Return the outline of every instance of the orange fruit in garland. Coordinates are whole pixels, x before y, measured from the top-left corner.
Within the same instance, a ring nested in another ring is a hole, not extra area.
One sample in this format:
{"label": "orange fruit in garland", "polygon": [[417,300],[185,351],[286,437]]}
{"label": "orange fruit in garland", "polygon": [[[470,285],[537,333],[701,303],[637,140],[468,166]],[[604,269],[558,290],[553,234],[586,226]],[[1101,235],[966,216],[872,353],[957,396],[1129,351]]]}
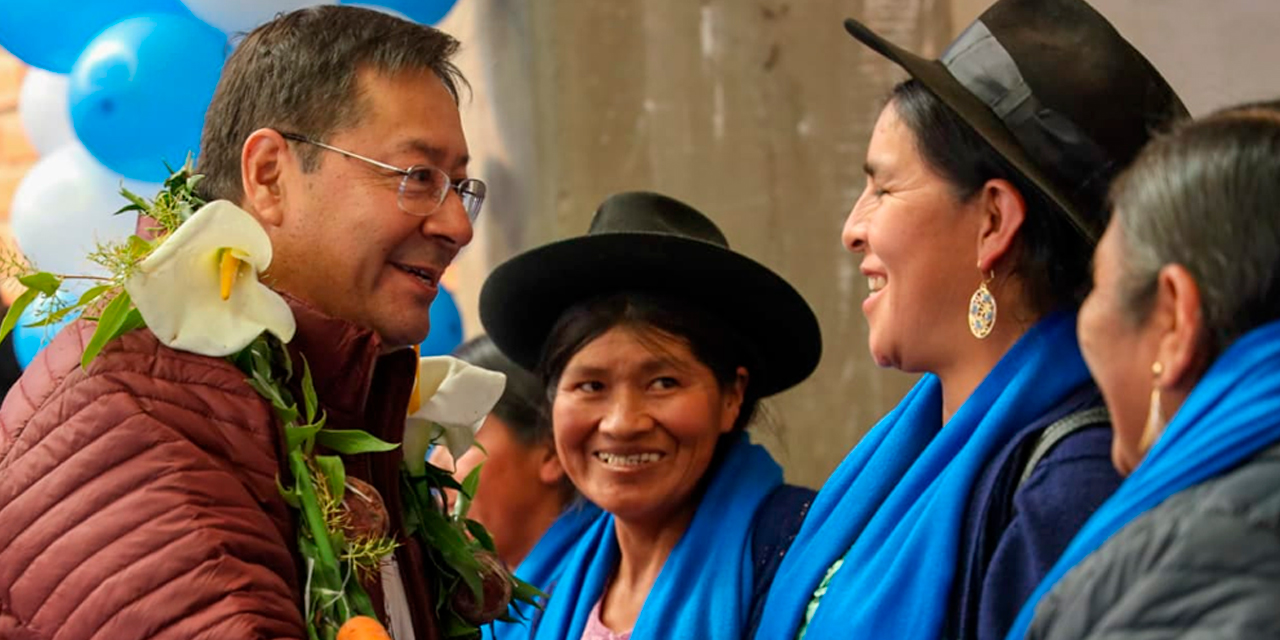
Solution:
{"label": "orange fruit in garland", "polygon": [[373,618],[365,616],[356,616],[347,620],[341,627],[337,635],[337,640],[391,640],[390,635],[379,621]]}

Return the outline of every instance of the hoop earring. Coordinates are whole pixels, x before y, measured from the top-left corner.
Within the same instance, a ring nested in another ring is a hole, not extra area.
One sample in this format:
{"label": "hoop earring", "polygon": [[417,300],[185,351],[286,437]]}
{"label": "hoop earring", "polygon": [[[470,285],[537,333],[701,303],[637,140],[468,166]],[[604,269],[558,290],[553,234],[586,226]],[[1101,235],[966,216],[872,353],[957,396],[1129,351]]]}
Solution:
{"label": "hoop earring", "polygon": [[[1140,453],[1144,455],[1155,443],[1165,430],[1167,423],[1160,406],[1160,388],[1153,382],[1147,421],[1138,446]],[[1163,372],[1163,365],[1158,361],[1153,363],[1151,370],[1154,378],[1158,378]]]}
{"label": "hoop earring", "polygon": [[994,271],[990,271],[987,277],[979,286],[971,298],[969,306],[968,319],[969,328],[973,336],[978,339],[984,339],[989,336],[994,327],[997,315],[997,303],[987,286],[994,278]]}

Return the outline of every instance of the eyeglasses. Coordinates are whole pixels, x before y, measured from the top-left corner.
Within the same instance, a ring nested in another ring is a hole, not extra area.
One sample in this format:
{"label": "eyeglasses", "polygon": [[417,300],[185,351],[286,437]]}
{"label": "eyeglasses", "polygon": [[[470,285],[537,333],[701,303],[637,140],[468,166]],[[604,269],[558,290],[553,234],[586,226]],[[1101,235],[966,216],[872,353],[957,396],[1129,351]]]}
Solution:
{"label": "eyeglasses", "polygon": [[450,189],[459,195],[469,220],[474,223],[478,217],[487,192],[486,184],[479,179],[469,178],[454,182],[444,171],[429,165],[416,165],[404,169],[326,144],[299,134],[281,132],[282,137],[288,140],[313,145],[369,164],[402,176],[398,194],[398,204],[402,211],[411,215],[426,217],[437,211],[444,201]]}

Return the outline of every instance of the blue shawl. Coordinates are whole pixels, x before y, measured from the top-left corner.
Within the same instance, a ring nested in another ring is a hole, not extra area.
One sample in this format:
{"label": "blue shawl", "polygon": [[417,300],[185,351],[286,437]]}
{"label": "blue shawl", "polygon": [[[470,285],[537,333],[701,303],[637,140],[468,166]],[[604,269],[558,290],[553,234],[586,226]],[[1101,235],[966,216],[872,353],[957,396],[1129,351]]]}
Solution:
{"label": "blue shawl", "polygon": [[1090,518],[1020,612],[1008,639],[1022,639],[1026,634],[1038,602],[1068,572],[1129,523],[1173,495],[1229,471],[1280,440],[1280,322],[1274,322],[1247,333],[1221,355],[1200,380],[1150,451],[1116,493]]}
{"label": "blue shawl", "polygon": [[[565,557],[586,531],[598,520],[604,517],[604,512],[595,505],[585,500],[578,500],[566,509],[548,529],[516,569],[515,576],[549,594],[554,592],[557,582],[565,567]],[[518,604],[519,611],[523,618],[511,623],[498,621],[482,629],[485,640],[513,638],[528,635],[525,627],[536,622],[542,612],[531,606]]]}
{"label": "blue shawl", "polygon": [[[678,640],[739,640],[746,622],[753,586],[751,535],[755,512],[770,492],[782,483],[782,469],[761,446],[751,444],[745,434],[725,436],[732,439],[717,466],[688,529],[670,554],[643,606],[632,635],[633,640],[667,639]],[[534,629],[524,628],[525,635],[511,637],[563,640],[580,639],[589,615],[620,561],[613,517],[607,515],[594,521],[565,555],[563,570],[545,610]]]}
{"label": "blue shawl", "polygon": [[845,558],[807,629],[807,638],[932,639],[941,637],[955,572],[962,520],[974,481],[987,463],[1014,434],[1055,406],[1090,378],[1075,339],[1075,314],[1054,314],[1038,322],[1009,350],[944,427],[941,423],[942,390],[937,376],[925,375],[900,404],[869,432],[823,486],[772,585],[757,639],[794,639],[816,587],[836,560]]}

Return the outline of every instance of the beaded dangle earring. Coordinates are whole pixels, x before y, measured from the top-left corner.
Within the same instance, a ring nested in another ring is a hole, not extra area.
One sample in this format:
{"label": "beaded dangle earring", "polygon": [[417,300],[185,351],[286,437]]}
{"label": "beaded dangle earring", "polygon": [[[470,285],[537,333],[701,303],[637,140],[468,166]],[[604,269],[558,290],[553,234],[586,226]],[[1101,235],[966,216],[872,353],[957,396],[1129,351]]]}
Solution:
{"label": "beaded dangle earring", "polygon": [[994,280],[994,271],[990,271],[985,279],[980,285],[971,298],[969,306],[968,322],[971,333],[975,338],[984,339],[989,336],[994,327],[997,314],[997,304],[987,285]]}

